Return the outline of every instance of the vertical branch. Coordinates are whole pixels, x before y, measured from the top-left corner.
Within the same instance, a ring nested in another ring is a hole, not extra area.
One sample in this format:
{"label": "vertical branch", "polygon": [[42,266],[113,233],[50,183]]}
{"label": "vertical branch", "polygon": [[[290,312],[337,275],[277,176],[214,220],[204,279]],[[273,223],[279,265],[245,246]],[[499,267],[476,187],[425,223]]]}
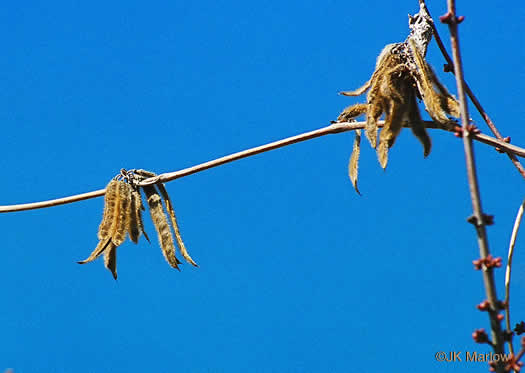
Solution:
{"label": "vertical branch", "polygon": [[[489,264],[491,258],[486,233],[487,216],[483,213],[476,170],[472,137],[473,126],[469,125],[469,117],[465,92],[463,73],[459,44],[458,29],[458,25],[463,19],[463,17],[456,17],[455,0],[447,0],[448,6],[448,12],[444,16],[440,17],[441,21],[448,24],[451,36],[451,43],[453,54],[458,96],[460,104],[460,110],[463,134],[463,139],[466,161],[467,174],[473,210],[473,216],[468,220],[474,224],[476,229],[479,248],[482,261],[482,271],[487,299],[490,305],[489,314],[492,333],[492,344],[494,349],[497,354],[504,354],[504,341],[500,321],[498,317],[499,302],[497,297],[493,271],[494,266]],[[495,367],[498,372],[504,372],[504,365],[499,361]]]}

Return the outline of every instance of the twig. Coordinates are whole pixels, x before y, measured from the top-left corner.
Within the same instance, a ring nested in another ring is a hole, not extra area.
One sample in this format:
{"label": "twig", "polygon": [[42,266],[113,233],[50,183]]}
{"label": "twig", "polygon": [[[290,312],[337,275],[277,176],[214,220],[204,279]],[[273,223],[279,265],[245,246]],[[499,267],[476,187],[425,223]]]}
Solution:
{"label": "twig", "polygon": [[[498,140],[506,141],[496,127],[487,113],[484,109],[481,104],[472,91],[466,81],[464,81],[464,87],[465,91],[480,114]],[[434,37],[439,48],[448,65],[447,71],[451,71],[455,75],[454,63],[447,51],[433,22],[431,24]],[[506,153],[522,176],[525,179],[525,169],[515,155],[511,153]],[[430,16],[430,14],[424,0],[420,0],[420,4]]]}
{"label": "twig", "polygon": [[[454,65],[460,108],[468,180],[473,210],[473,222],[476,229],[481,258],[486,259],[490,254],[486,232],[486,220],[482,208],[475,164],[474,153],[466,98],[465,93],[463,76],[463,70],[460,52],[458,29],[458,24],[463,19],[456,16],[455,0],[447,0],[448,6],[448,11],[446,15],[440,17],[441,21],[448,24],[451,37],[451,43],[454,61]],[[493,272],[493,268],[483,267],[482,271],[487,299],[490,305],[489,315],[490,319],[492,334],[492,344],[496,354],[504,354],[504,341],[500,322],[497,317],[499,308]],[[498,372],[504,372],[504,365],[499,361],[495,367]]]}
{"label": "twig", "polygon": [[[326,135],[350,131],[357,129],[364,129],[366,122],[353,122],[349,123],[336,123],[319,129],[252,148],[216,159],[174,172],[161,174],[154,178],[145,179],[140,185],[147,185],[159,182],[166,182],[170,181],[231,162],[240,159],[289,145]],[[104,195],[106,189],[101,189],[95,191],[62,198],[39,202],[12,205],[0,206],[0,213],[4,213],[44,208],[66,204],[102,196]],[[473,139],[499,149],[503,151],[525,157],[525,149],[505,142],[483,134],[474,134]],[[425,121],[425,127],[450,131],[451,130],[431,121]],[[379,121],[377,126],[381,127],[384,125],[384,121]]]}
{"label": "twig", "polygon": [[[512,263],[513,253],[518,231],[520,226],[524,211],[525,205],[525,199],[521,205],[519,209],[516,217],[511,235],[509,246],[508,255],[508,260],[506,268],[505,281],[505,299],[506,321],[506,325],[507,331],[511,332],[510,309],[510,286]],[[514,353],[512,342],[511,340],[508,341],[510,353]]]}

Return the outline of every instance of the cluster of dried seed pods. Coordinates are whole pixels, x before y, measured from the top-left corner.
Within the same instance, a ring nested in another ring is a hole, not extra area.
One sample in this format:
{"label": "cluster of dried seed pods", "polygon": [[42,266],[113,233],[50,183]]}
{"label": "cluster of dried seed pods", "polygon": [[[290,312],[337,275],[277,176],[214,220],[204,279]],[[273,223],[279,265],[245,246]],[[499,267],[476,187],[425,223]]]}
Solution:
{"label": "cluster of dried seed pods", "polygon": [[[181,236],[173,205],[165,187],[163,183],[158,183],[155,185],[150,185],[142,187],[146,195],[151,217],[157,232],[162,251],[166,259],[171,266],[178,269],[180,262],[175,255],[175,248],[171,231],[167,218],[162,205],[162,199],[170,218],[171,226],[173,230],[177,244],[184,259],[189,263],[195,266],[198,266],[188,253]],[[157,176],[156,174],[145,170],[132,170],[136,178],[143,179]]]}
{"label": "cluster of dried seed pods", "polygon": [[[359,115],[366,114],[366,120],[365,133],[372,147],[376,149],[379,162],[382,168],[386,168],[388,160],[388,151],[395,141],[405,123],[409,123],[414,134],[423,145],[425,158],[431,151],[431,141],[422,121],[417,102],[418,98],[423,100],[427,111],[433,120],[445,126],[450,126],[456,123],[447,116],[459,117],[459,106],[456,100],[439,80],[411,38],[405,42],[387,45],[378,57],[375,70],[370,80],[357,90],[339,93],[346,96],[358,96],[368,91],[366,104],[356,104],[348,107],[339,115],[337,122],[343,122],[350,121]],[[357,182],[361,132],[357,129],[352,154],[349,164],[349,175],[353,185],[358,193]],[[385,122],[377,143],[378,119],[385,113]]]}
{"label": "cluster of dried seed pods", "polygon": [[[196,267],[197,265],[188,253],[182,239],[171,200],[164,185],[161,183],[139,187],[137,183],[147,178],[156,176],[153,172],[142,170],[121,170],[120,174],[110,181],[106,188],[103,218],[98,231],[99,244],[86,260],[77,262],[83,264],[93,261],[103,254],[106,268],[110,270],[114,278],[117,279],[116,260],[116,248],[123,243],[127,234],[132,242],[137,243],[141,233],[149,242],[149,238],[145,231],[142,218],[143,205],[140,190],[142,188],[146,196],[153,223],[158,234],[159,242],[164,256],[169,264],[176,269],[181,262],[175,257],[175,247],[171,229],[173,228],[176,240],[184,259]],[[164,209],[162,200],[170,217],[169,222]]]}

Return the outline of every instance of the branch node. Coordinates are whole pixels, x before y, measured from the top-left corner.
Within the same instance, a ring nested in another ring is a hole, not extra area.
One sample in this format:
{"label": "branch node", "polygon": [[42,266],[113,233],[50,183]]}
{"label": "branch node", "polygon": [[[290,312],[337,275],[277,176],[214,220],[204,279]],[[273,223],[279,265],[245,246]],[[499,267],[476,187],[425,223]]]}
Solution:
{"label": "branch node", "polygon": [[482,214],[483,219],[482,224],[475,215],[472,215],[467,218],[467,222],[472,224],[477,227],[482,226],[480,225],[485,225],[489,226],[494,224],[494,216],[492,215],[486,214]]}
{"label": "branch node", "polygon": [[508,305],[508,303],[509,302],[505,301],[498,300],[496,303],[496,307],[498,307],[498,309],[503,310],[507,309]]}
{"label": "branch node", "polygon": [[441,16],[439,18],[441,22],[449,25],[456,24],[460,24],[466,18],[463,16],[455,17],[450,11]]}
{"label": "branch node", "polygon": [[514,334],[513,332],[508,330],[505,330],[502,332],[503,338],[506,341],[511,341]]}
{"label": "branch node", "polygon": [[485,270],[488,270],[492,268],[497,268],[501,267],[502,263],[502,259],[503,258],[499,257],[494,258],[490,253],[487,257],[478,259],[473,261],[473,263],[475,270],[481,270],[484,266]]}
{"label": "branch node", "polygon": [[474,134],[480,134],[481,132],[477,126],[473,124],[467,124],[464,130],[464,128],[458,125],[455,126],[453,131],[455,136],[459,138],[463,137],[464,132],[466,132],[468,136],[470,136]]}

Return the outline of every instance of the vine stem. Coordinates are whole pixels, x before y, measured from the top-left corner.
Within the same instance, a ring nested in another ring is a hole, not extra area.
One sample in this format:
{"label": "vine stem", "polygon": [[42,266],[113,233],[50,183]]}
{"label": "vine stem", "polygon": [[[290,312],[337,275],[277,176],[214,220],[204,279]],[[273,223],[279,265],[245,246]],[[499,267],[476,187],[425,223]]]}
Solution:
{"label": "vine stem", "polygon": [[[506,268],[505,281],[505,298],[506,322],[506,326],[507,330],[511,331],[510,308],[510,285],[512,265],[513,253],[518,231],[520,226],[524,211],[525,205],[525,199],[521,205],[516,216],[510,240],[508,252],[508,259]],[[508,341],[509,347],[509,352],[513,354],[514,352],[513,345],[511,340]]]}
{"label": "vine stem", "polygon": [[[465,91],[480,114],[494,135],[498,140],[505,141],[503,137],[477,98],[474,94],[465,80],[463,79]],[[455,75],[454,63],[447,51],[433,22],[431,24],[433,34],[435,38],[437,45],[446,61],[449,68],[445,71],[450,71]],[[507,153],[507,155],[524,179],[525,177],[525,169],[515,155],[511,153]],[[420,0],[420,4],[430,16],[430,14],[424,0]]]}
{"label": "vine stem", "polygon": [[[473,222],[476,229],[479,248],[481,258],[486,259],[490,254],[487,237],[485,217],[482,208],[474,155],[471,126],[470,125],[464,83],[458,31],[458,24],[463,19],[456,16],[456,9],[455,0],[447,0],[448,7],[448,11],[446,15],[440,17],[441,21],[448,24],[450,33],[451,44],[454,62],[454,66],[460,109],[467,174],[473,210]],[[487,268],[483,266],[482,271],[486,294],[490,305],[489,315],[492,333],[492,345],[496,354],[504,354],[504,340],[500,322],[497,317],[499,308],[493,271],[493,268]],[[495,367],[497,372],[504,372],[505,368],[501,361],[498,361]]]}
{"label": "vine stem", "polygon": [[[168,173],[160,174],[158,176],[144,180],[138,185],[148,185],[160,182],[168,182],[186,176],[193,174],[237,160],[282,147],[330,134],[334,134],[344,132],[365,128],[366,122],[344,122],[333,124],[319,129],[283,139],[235,153],[177,171]],[[105,189],[101,189],[95,191],[56,199],[38,202],[12,205],[0,206],[0,213],[4,213],[37,209],[61,205],[103,196],[105,193]],[[478,141],[486,144],[505,152],[515,154],[525,158],[525,149],[505,142],[483,134],[474,134],[473,138]],[[450,131],[450,129],[442,126],[432,121],[424,121],[426,128],[440,129]],[[384,121],[379,121],[377,126],[381,127],[384,125]]]}

